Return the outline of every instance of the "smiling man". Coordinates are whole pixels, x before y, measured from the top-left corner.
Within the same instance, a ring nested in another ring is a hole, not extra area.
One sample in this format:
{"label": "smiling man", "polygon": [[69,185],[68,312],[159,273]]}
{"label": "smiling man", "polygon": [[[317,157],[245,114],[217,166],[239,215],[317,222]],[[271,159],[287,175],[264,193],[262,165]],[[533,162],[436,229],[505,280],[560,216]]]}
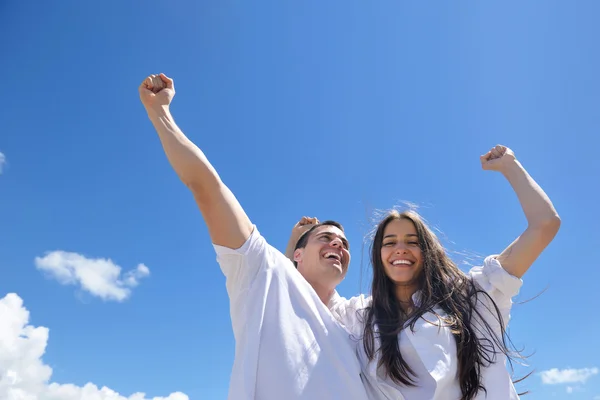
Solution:
{"label": "smiling man", "polygon": [[368,399],[360,375],[360,368],[348,334],[333,317],[325,304],[346,273],[350,259],[347,241],[339,224],[320,224],[306,233],[303,247],[297,247],[294,253],[295,268],[289,259],[267,243],[250,220],[233,194],[223,182],[202,151],[188,139],[175,123],[169,108],[175,93],[173,81],[163,74],[146,77],[139,88],[140,98],[157,132],[168,159],[176,173],[192,193],[207,225],[220,267],[226,277],[226,286],[230,301],[230,312],[236,345],[228,399],[233,400],[257,399],[266,400],[318,400],[337,399],[361,400]]}
{"label": "smiling man", "polygon": [[350,260],[349,244],[343,231],[343,227],[337,222],[328,220],[323,222],[307,225],[308,230],[297,239],[292,239],[296,244],[291,258],[301,275],[308,281],[324,304],[328,304],[335,292],[336,286],[342,281],[346,274]]}

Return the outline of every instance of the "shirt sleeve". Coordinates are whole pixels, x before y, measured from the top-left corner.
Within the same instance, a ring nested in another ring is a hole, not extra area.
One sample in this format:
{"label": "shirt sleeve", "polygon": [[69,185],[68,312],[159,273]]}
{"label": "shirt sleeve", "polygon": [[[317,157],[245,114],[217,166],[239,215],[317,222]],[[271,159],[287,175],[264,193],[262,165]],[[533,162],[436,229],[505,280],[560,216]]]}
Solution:
{"label": "shirt sleeve", "polygon": [[510,274],[503,268],[498,260],[496,254],[485,258],[483,266],[472,268],[470,272],[471,278],[496,301],[503,302],[516,296],[519,292],[522,285],[522,280]]}
{"label": "shirt sleeve", "polygon": [[217,257],[217,261],[222,271],[226,278],[226,285],[229,296],[232,300],[247,291],[260,271],[268,265],[268,260],[271,256],[270,247],[255,225],[253,231],[244,244],[239,249],[233,249],[219,245],[213,244]]}
{"label": "shirt sleeve", "polygon": [[336,320],[350,333],[358,337],[362,337],[364,326],[364,311],[370,304],[371,300],[370,296],[366,298],[363,294],[348,299],[341,297],[336,291],[328,304],[328,308]]}
{"label": "shirt sleeve", "polygon": [[[486,293],[488,294],[498,308],[502,317],[505,327],[508,323],[513,302],[512,298],[518,294],[522,285],[522,280],[508,273],[502,266],[498,260],[496,254],[486,257],[482,266],[475,267],[470,270],[469,275],[476,285]],[[494,305],[487,299],[479,294],[477,308],[485,315],[494,316],[497,321],[497,315]],[[491,324],[496,325],[492,320],[486,318]]]}

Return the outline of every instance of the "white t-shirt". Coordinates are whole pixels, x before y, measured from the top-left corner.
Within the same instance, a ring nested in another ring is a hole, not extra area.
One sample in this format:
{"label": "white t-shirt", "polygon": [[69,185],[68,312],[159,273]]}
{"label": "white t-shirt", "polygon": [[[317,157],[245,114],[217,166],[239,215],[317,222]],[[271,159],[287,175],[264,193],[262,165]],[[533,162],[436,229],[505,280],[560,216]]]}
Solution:
{"label": "white t-shirt", "polygon": [[[459,400],[461,396],[460,384],[457,377],[458,367],[456,342],[448,327],[440,324],[433,313],[425,313],[416,323],[414,332],[409,328],[402,330],[399,339],[400,353],[417,376],[416,386],[406,386],[397,384],[387,377],[382,369],[376,368],[379,358],[377,352],[373,361],[369,362],[365,352],[362,340],[364,333],[363,310],[370,305],[372,299],[363,295],[347,299],[341,297],[336,293],[329,303],[329,307],[334,315],[352,333],[368,393],[371,399],[416,400]],[[485,259],[483,266],[472,268],[468,275],[494,300],[499,309],[506,329],[509,320],[513,297],[517,295],[522,284],[521,279],[514,277],[504,270],[495,256],[490,256]],[[487,391],[487,397],[484,391],[479,391],[476,400],[510,400],[519,399],[506,366],[506,356],[502,353],[498,353],[494,364],[481,370],[483,384]],[[487,297],[479,294],[476,308],[501,340],[500,327],[494,307]],[[380,343],[375,334],[375,349],[379,349]],[[413,297],[413,301],[418,304],[419,296],[417,292]],[[445,315],[441,309],[437,309],[438,314]]]}
{"label": "white t-shirt", "polygon": [[242,247],[236,250],[216,245],[217,260],[225,276],[230,303],[231,320],[236,343],[235,356],[229,391],[229,400],[296,400],[326,400],[330,399],[365,400],[367,396],[361,378],[361,370],[349,334],[335,319],[313,289],[284,255],[268,244],[255,227],[253,232]]}

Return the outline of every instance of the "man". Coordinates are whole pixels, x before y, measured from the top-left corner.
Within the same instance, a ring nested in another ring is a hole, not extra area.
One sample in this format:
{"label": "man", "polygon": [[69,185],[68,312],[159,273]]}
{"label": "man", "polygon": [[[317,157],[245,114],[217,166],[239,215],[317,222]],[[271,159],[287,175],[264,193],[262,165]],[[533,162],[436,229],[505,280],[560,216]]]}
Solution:
{"label": "man", "polygon": [[222,270],[226,277],[232,323],[236,344],[235,357],[229,391],[229,399],[291,400],[350,399],[362,400],[367,398],[360,376],[360,368],[347,332],[334,319],[325,304],[346,273],[350,259],[347,241],[340,226],[324,224],[307,233],[304,247],[295,250],[293,256],[298,269],[281,253],[268,244],[250,220],[233,194],[223,182],[202,151],[189,140],[174,122],[169,107],[175,93],[173,80],[161,74],[148,76],[139,87],[140,98],[158,134],[168,159],[181,180],[191,191],[204,218]]}

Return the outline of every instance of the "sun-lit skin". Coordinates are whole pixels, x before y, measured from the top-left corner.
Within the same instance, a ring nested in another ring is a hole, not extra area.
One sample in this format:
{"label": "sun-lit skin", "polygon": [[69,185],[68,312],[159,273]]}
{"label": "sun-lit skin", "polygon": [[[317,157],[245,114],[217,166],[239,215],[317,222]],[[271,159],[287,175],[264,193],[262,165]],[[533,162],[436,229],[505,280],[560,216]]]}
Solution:
{"label": "sun-lit skin", "polygon": [[423,269],[422,254],[415,226],[409,219],[398,219],[390,222],[386,227],[384,231],[383,241],[381,251],[381,256],[385,272],[387,276],[396,286],[396,294],[401,303],[410,305],[410,301],[414,293],[419,289],[418,286],[419,277]]}
{"label": "sun-lit skin", "polygon": [[313,287],[320,296],[326,298],[326,303],[338,284],[343,280],[347,272],[350,259],[349,245],[343,231],[334,226],[326,225],[316,229],[309,238],[305,247],[296,249],[294,253],[294,260],[298,265],[298,270]]}

